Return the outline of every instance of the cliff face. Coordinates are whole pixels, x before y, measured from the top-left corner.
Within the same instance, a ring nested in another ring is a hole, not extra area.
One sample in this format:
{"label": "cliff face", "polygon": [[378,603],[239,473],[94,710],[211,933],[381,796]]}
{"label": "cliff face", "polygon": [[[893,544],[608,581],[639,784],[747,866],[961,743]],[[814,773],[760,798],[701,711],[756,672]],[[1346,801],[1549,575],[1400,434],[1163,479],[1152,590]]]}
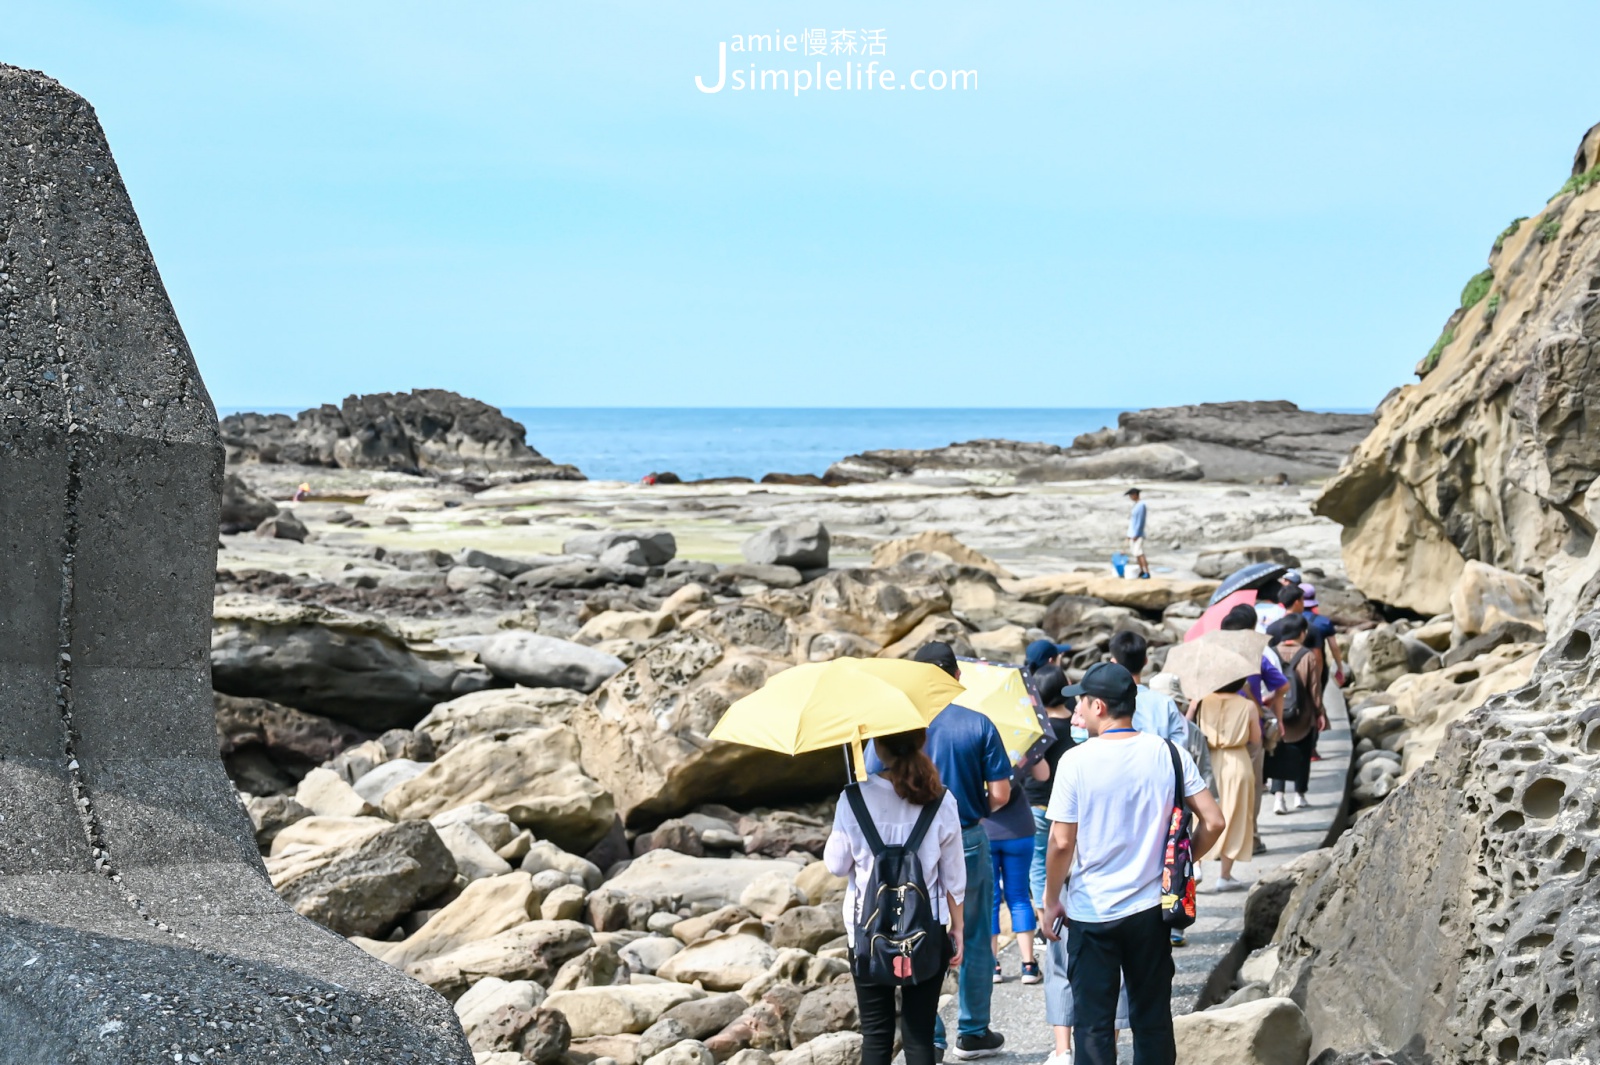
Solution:
{"label": "cliff face", "polygon": [[1600,553],[1590,558],[1600,501],[1587,496],[1600,468],[1600,427],[1590,427],[1586,411],[1600,391],[1600,128],[1596,125],[1582,139],[1570,179],[1537,216],[1513,222],[1494,242],[1487,270],[1471,279],[1434,348],[1416,368],[1421,381],[1395,390],[1380,407],[1378,423],[1323,492],[1314,509],[1344,525],[1344,558],[1351,579],[1371,598],[1427,614],[1443,612],[1467,558],[1546,579],[1549,632],[1563,631],[1593,597]]}

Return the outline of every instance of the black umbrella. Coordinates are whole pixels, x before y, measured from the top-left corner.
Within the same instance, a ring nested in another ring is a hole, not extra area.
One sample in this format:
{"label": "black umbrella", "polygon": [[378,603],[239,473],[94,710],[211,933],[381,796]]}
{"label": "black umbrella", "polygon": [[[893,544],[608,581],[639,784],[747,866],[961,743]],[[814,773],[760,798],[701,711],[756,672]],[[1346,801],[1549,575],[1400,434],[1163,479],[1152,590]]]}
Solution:
{"label": "black umbrella", "polygon": [[1279,582],[1283,575],[1288,572],[1289,567],[1282,564],[1265,562],[1245,566],[1223,580],[1211,597],[1209,605],[1214,605],[1229,595],[1242,590],[1258,590]]}

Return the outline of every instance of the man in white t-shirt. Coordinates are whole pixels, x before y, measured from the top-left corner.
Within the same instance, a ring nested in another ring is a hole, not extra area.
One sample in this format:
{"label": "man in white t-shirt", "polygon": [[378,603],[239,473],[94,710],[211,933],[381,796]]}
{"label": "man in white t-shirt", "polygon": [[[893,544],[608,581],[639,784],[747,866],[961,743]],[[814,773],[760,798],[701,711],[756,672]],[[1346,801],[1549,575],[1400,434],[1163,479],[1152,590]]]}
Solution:
{"label": "man in white t-shirt", "polygon": [[[1069,950],[1068,975],[1075,1004],[1077,1065],[1116,1065],[1114,1020],[1118,993],[1126,979],[1135,1061],[1140,1065],[1172,1065],[1177,1060],[1171,1015],[1172,945],[1160,911],[1160,885],[1167,828],[1176,785],[1169,742],[1131,727],[1138,689],[1129,670],[1112,662],[1092,666],[1079,684],[1065,690],[1075,696],[1092,740],[1063,754],[1056,770],[1048,816],[1053,823],[1048,844],[1045,935],[1055,941],[1057,919],[1067,921]],[[1224,817],[1186,750],[1177,746],[1186,805],[1195,813],[1194,853],[1203,854],[1225,829]]]}

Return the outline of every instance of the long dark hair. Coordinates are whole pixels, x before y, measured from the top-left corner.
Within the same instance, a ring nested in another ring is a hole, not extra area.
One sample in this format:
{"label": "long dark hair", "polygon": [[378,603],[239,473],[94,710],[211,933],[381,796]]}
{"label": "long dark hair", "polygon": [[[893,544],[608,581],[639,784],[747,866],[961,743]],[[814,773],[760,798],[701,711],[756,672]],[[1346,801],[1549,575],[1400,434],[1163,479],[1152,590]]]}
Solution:
{"label": "long dark hair", "polygon": [[923,750],[926,738],[926,729],[918,729],[876,738],[874,742],[877,753],[884,765],[883,776],[891,782],[897,795],[904,800],[919,806],[939,801],[942,797],[943,787],[937,768]]}

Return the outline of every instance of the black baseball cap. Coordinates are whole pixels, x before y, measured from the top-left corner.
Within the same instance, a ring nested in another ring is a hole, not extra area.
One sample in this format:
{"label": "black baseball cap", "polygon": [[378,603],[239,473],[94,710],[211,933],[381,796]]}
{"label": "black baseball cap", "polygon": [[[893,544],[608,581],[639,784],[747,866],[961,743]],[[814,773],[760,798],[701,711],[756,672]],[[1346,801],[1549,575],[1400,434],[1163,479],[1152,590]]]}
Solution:
{"label": "black baseball cap", "polygon": [[1102,699],[1114,709],[1132,711],[1136,705],[1137,687],[1132,675],[1125,667],[1113,662],[1103,662],[1091,666],[1078,684],[1067,687],[1060,692],[1064,696],[1089,696]]}
{"label": "black baseball cap", "polygon": [[922,646],[913,656],[915,661],[935,665],[953,676],[957,675],[959,668],[956,655],[948,643],[935,641]]}
{"label": "black baseball cap", "polygon": [[1123,494],[1127,496],[1137,495],[1141,494],[1140,488],[1136,487],[1129,487]]}

